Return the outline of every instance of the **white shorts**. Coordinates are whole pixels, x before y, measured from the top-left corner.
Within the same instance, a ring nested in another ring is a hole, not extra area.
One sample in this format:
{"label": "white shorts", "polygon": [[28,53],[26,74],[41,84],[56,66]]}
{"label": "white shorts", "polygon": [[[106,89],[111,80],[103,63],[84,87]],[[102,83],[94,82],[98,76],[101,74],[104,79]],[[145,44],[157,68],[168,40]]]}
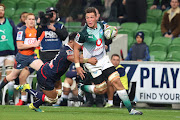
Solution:
{"label": "white shorts", "polygon": [[102,57],[104,58],[99,59],[97,63],[95,64],[97,65],[92,65],[88,63],[85,63],[85,66],[89,71],[93,77],[94,78],[95,78],[102,74],[102,71],[113,66],[113,65],[110,60],[109,57],[110,56],[105,55],[107,56]]}
{"label": "white shorts", "polygon": [[[5,59],[6,60],[10,60],[14,62],[15,58],[15,56],[13,55],[9,55],[5,56],[0,56],[0,67],[3,66],[4,66]],[[14,64],[13,63],[13,65],[14,65]],[[6,64],[6,66],[7,66],[7,65]]]}

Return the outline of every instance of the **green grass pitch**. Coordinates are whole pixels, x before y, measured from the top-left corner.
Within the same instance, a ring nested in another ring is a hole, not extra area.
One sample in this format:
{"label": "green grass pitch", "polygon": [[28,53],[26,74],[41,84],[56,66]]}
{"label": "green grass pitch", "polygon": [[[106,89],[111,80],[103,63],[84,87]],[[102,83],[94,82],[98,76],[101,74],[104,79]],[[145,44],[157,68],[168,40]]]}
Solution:
{"label": "green grass pitch", "polygon": [[167,109],[169,110],[161,109],[136,109],[142,111],[144,114],[142,116],[136,115],[129,115],[126,108],[99,108],[93,107],[89,108],[85,107],[60,107],[44,106],[40,107],[45,111],[44,113],[40,113],[33,111],[28,108],[28,106],[14,106],[4,105],[0,105],[0,120],[177,120],[175,119],[180,120],[180,110],[173,110]]}

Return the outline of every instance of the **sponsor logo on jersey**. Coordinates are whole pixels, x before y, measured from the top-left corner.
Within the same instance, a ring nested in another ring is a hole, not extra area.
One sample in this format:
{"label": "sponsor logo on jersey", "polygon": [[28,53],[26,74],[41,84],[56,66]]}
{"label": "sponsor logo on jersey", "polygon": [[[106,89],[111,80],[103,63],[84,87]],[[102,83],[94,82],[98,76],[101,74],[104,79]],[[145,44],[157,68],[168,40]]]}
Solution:
{"label": "sponsor logo on jersey", "polygon": [[35,43],[35,39],[28,39],[28,44],[34,44]]}
{"label": "sponsor logo on jersey", "polygon": [[18,64],[17,66],[18,68],[21,67],[21,64]]}
{"label": "sponsor logo on jersey", "polygon": [[80,34],[78,33],[75,38],[75,42],[76,40],[78,43],[80,36]]}
{"label": "sponsor logo on jersey", "polygon": [[73,51],[71,50],[66,50],[67,55],[73,55]]}
{"label": "sponsor logo on jersey", "polygon": [[100,37],[98,40],[97,38],[96,44],[97,46],[101,46],[102,42],[102,39]]}
{"label": "sponsor logo on jersey", "polygon": [[5,30],[0,30],[0,32],[4,33],[5,35]]}
{"label": "sponsor logo on jersey", "polygon": [[58,38],[57,34],[55,32],[51,31],[45,31],[45,38]]}
{"label": "sponsor logo on jersey", "polygon": [[93,38],[93,35],[89,35],[88,38]]}
{"label": "sponsor logo on jersey", "polygon": [[7,36],[3,35],[1,37],[2,40],[6,39],[6,37]]}
{"label": "sponsor logo on jersey", "polygon": [[22,40],[23,31],[19,31],[17,34],[17,40]]}

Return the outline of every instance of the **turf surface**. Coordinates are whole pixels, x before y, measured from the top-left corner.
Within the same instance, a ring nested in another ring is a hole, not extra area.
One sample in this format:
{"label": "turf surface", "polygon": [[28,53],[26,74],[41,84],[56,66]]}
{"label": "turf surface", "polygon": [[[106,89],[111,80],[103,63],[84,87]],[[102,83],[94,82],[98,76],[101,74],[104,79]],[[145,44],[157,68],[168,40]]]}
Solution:
{"label": "turf surface", "polygon": [[40,107],[46,112],[42,113],[35,112],[29,109],[28,106],[14,106],[4,105],[0,105],[0,120],[177,120],[175,119],[180,120],[180,110],[174,110],[146,109],[136,109],[142,111],[144,114],[142,116],[136,115],[129,115],[126,109],[124,108],[98,108],[94,107],[90,108],[82,107],[60,107],[44,106]]}

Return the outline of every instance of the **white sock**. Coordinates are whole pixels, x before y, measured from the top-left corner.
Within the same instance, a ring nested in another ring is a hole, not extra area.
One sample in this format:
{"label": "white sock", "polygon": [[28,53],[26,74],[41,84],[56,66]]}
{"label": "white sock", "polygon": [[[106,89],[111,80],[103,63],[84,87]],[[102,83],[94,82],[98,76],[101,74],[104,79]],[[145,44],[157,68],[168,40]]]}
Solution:
{"label": "white sock", "polygon": [[113,100],[108,100],[108,103],[112,105],[113,105]]}
{"label": "white sock", "polygon": [[90,85],[89,89],[91,93],[95,93],[94,92],[95,85]]}
{"label": "white sock", "polygon": [[25,102],[27,102],[27,95],[21,95],[21,100]]}
{"label": "white sock", "polygon": [[63,93],[62,98],[64,99],[68,99],[68,95],[64,95]]}

